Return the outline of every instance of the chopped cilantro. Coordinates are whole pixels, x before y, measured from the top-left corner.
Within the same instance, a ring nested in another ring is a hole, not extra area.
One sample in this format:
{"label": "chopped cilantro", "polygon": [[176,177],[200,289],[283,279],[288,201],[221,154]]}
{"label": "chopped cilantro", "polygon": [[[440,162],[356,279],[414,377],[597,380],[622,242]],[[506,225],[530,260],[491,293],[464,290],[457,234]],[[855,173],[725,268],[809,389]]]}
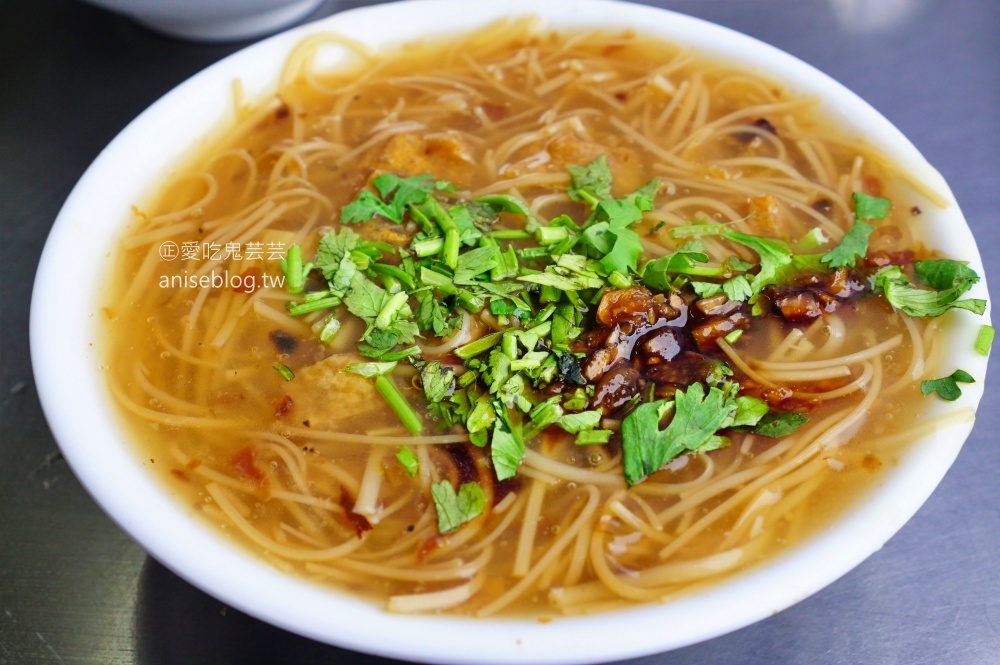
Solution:
{"label": "chopped cilantro", "polygon": [[404,445],[396,454],[396,458],[410,477],[414,477],[419,469],[419,460],[410,448]]}
{"label": "chopped cilantro", "polygon": [[354,363],[346,366],[343,371],[361,376],[367,378],[371,378],[383,375],[392,372],[398,364],[397,362],[362,362],[360,363]]}
{"label": "chopped cilantro", "polygon": [[602,429],[596,430],[583,430],[578,433],[575,440],[575,445],[584,445],[607,444],[610,440],[612,432],[611,430]]}
{"label": "chopped cilantro", "polygon": [[985,324],[980,328],[974,347],[977,353],[984,356],[989,355],[990,350],[994,340],[995,334],[995,330],[993,326]]}
{"label": "chopped cilantro", "polygon": [[453,316],[442,302],[430,291],[420,291],[413,294],[419,304],[415,314],[416,323],[421,331],[429,332],[438,337],[447,337],[453,334],[460,324],[462,316]]}
{"label": "chopped cilantro", "polygon": [[760,421],[770,412],[770,408],[764,400],[749,396],[737,396],[735,400],[736,409],[732,417],[732,421],[726,425],[731,427],[750,426],[759,425]]}
{"label": "chopped cilantro", "polygon": [[376,377],[375,385],[377,390],[386,400],[409,431],[415,435],[423,430],[423,424],[420,418],[412,408],[399,390],[387,375],[394,370],[398,362],[368,362],[356,363],[346,366],[343,371],[356,374],[368,378]]}
{"label": "chopped cilantro", "polygon": [[282,363],[277,363],[272,367],[287,381],[291,381],[295,376],[294,372],[286,365]]}
{"label": "chopped cilantro", "polygon": [[324,344],[332,344],[342,325],[339,319],[330,314],[320,322],[319,337]]}
{"label": "chopped cilantro", "polygon": [[722,290],[729,299],[735,301],[746,301],[754,295],[754,291],[746,275],[738,275],[722,283]]}
{"label": "chopped cilantro", "polygon": [[571,183],[568,192],[570,199],[576,201],[582,201],[594,206],[601,200],[611,198],[611,190],[613,178],[606,156],[601,155],[586,166],[580,166],[572,165],[568,167]]}
{"label": "chopped cilantro", "polygon": [[863,258],[867,252],[869,237],[876,227],[861,221],[856,221],[843,237],[839,245],[822,256],[821,260],[832,268],[849,267],[854,267],[857,257]]}
{"label": "chopped cilantro", "polygon": [[[349,287],[357,266],[351,258],[351,252],[357,247],[361,237],[351,229],[344,228],[339,231],[334,230],[327,233],[320,239],[316,261],[316,266],[328,281],[342,284],[343,290],[340,295]],[[346,273],[341,275],[341,270]]]}
{"label": "chopped cilantro", "polygon": [[584,256],[573,254],[566,254],[556,258],[555,264],[547,266],[544,272],[525,275],[518,278],[519,280],[552,287],[564,291],[573,291],[591,288],[601,288],[604,284],[604,280],[596,271],[596,266]]}
{"label": "chopped cilantro", "polygon": [[495,409],[499,414],[495,421],[491,439],[491,457],[495,471],[498,480],[504,480],[515,476],[524,453],[525,448],[523,440],[511,425],[504,409]]}
{"label": "chopped cilantro", "polygon": [[[968,280],[950,287],[941,289],[932,288],[924,289],[913,285],[899,266],[893,265],[881,269],[873,276],[876,289],[882,292],[889,303],[909,316],[918,317],[939,316],[950,309],[964,309],[980,315],[985,311],[986,301],[979,299],[958,300],[973,284]],[[935,281],[941,277],[941,273],[932,272]]]}
{"label": "chopped cilantro", "polygon": [[974,378],[964,370],[958,369],[948,376],[940,378],[922,381],[920,387],[921,394],[928,395],[935,391],[942,399],[949,401],[954,401],[961,397],[962,392],[958,385],[959,382],[966,383],[975,383]]}
{"label": "chopped cilantro", "polygon": [[585,411],[563,415],[558,421],[559,427],[568,432],[574,434],[587,430],[591,430],[597,427],[600,422],[603,412],[601,408],[595,410]]}
{"label": "chopped cilantro", "polygon": [[[980,280],[976,272],[960,261],[935,259],[875,269],[857,261],[866,255],[873,224],[891,214],[892,202],[858,192],[853,195],[855,222],[835,248],[821,228],[812,230],[795,243],[737,232],[728,224],[699,223],[671,229],[670,236],[685,242],[673,252],[640,265],[644,245],[635,227],[654,206],[659,184],[655,179],[628,195],[613,197],[614,176],[604,156],[585,166],[570,166],[569,198],[587,206],[584,221],[562,214],[543,225],[524,200],[506,193],[464,200],[455,187],[428,174],[405,177],[381,172],[341,212],[341,223],[363,223],[378,217],[420,229],[406,247],[367,239],[346,225],[322,235],[313,264],[303,261],[301,246],[292,246],[281,264],[290,293],[310,291],[286,305],[290,315],[316,314],[307,321],[323,343],[331,343],[341,327],[341,306],[366,325],[355,347],[369,361],[351,364],[344,370],[370,378],[409,432],[421,433],[425,422],[390,377],[398,362],[407,358],[420,375],[422,411],[442,429],[463,427],[473,444],[488,450],[498,480],[517,475],[527,440],[548,428],[559,428],[578,445],[605,444],[620,435],[626,484],[634,485],[679,455],[704,453],[729,444],[728,430],[775,437],[791,434],[809,420],[798,412],[771,412],[766,401],[743,394],[733,370],[721,361],[713,361],[705,381],[678,387],[672,399],[654,401],[653,384],[645,397],[637,395],[611,415],[622,419],[619,433],[599,428],[605,411],[595,408],[595,383],[587,383],[573,343],[584,335],[604,292],[638,285],[656,292],[703,298],[720,295],[731,301],[748,302],[757,315],[771,299],[762,293],[801,277],[848,267],[869,278],[874,293],[910,316],[935,316],[954,307],[984,312],[985,301],[959,298]],[[431,486],[441,534],[448,533],[485,510],[485,493],[476,482],[456,489],[446,481]],[[465,366],[460,376],[443,359],[424,361],[416,338],[452,336],[468,316],[486,308],[497,319],[483,318],[497,328],[451,351]],[[754,261],[733,255],[718,264],[699,238],[712,235],[751,250]],[[922,389],[952,400],[961,394],[956,383],[973,379],[959,370],[950,376],[923,382]],[[408,475],[417,474],[417,458],[406,445],[396,455]],[[984,325],[976,341],[976,351],[987,354],[995,331]],[[745,331],[739,327],[723,337],[732,345]],[[274,366],[289,381],[294,375],[284,364]],[[647,231],[654,235],[666,224],[662,220]]]}
{"label": "chopped cilantro", "polygon": [[386,291],[361,274],[356,274],[352,281],[350,294],[345,298],[344,303],[352,314],[364,319],[373,319],[377,317],[388,297]]}
{"label": "chopped cilantro", "polygon": [[771,438],[776,438],[792,434],[808,421],[808,417],[798,412],[776,412],[772,411],[765,415],[751,431],[755,434]]}
{"label": "chopped cilantro", "polygon": [[815,251],[830,242],[830,238],[821,227],[815,227],[805,234],[796,244],[796,249],[802,253]]}
{"label": "chopped cilantro", "polygon": [[934,259],[914,262],[914,272],[919,282],[931,288],[941,290],[957,288],[964,292],[980,281],[979,275],[964,263],[948,259]]}
{"label": "chopped cilantro", "polygon": [[858,220],[882,220],[890,215],[892,207],[892,202],[888,199],[869,195],[862,192],[855,192],[851,195],[855,210],[855,218]]}
{"label": "chopped cilantro", "polygon": [[559,374],[567,384],[582,386],[587,384],[582,375],[582,370],[579,361],[572,353],[556,351],[555,354]]}
{"label": "chopped cilantro", "polygon": [[354,223],[366,221],[379,216],[398,222],[402,222],[402,217],[398,216],[394,208],[383,201],[369,190],[362,190],[353,201],[343,208],[341,212],[341,223]]}
{"label": "chopped cilantro", "polygon": [[419,366],[421,381],[426,398],[432,403],[440,402],[453,393],[455,389],[455,380],[453,368],[445,367],[438,361],[433,361]]}
{"label": "chopped cilantro", "polygon": [[286,257],[280,259],[279,265],[285,277],[285,282],[286,290],[290,293],[300,293],[303,291],[308,273],[313,269],[313,263],[302,263],[302,250],[300,245],[293,245],[287,250]]}
{"label": "chopped cilantro", "polygon": [[495,246],[486,246],[464,252],[458,258],[453,280],[455,284],[466,285],[478,283],[476,278],[488,272],[496,267],[500,258],[499,248]]}
{"label": "chopped cilantro", "polygon": [[431,494],[436,510],[439,533],[443,535],[449,533],[483,513],[486,503],[485,493],[479,484],[475,482],[462,483],[457,493],[451,483],[445,479],[431,485]]}
{"label": "chopped cilantro", "polygon": [[[693,383],[686,390],[677,390],[673,400],[661,400],[640,405],[623,420],[621,426],[624,471],[626,482],[629,486],[636,484],[671,460],[682,454],[702,452],[725,444],[716,433],[732,417],[736,408],[735,401],[727,398],[723,390],[713,387],[706,393],[703,384]],[[670,412],[674,415],[665,429],[660,428],[660,421]]]}

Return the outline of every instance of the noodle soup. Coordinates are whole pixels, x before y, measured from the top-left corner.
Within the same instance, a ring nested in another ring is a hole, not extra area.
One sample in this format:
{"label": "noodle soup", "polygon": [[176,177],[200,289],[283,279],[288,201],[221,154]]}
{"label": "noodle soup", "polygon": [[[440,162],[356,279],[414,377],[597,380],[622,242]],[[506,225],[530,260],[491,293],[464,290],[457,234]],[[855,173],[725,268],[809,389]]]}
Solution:
{"label": "noodle soup", "polygon": [[[946,375],[938,332],[956,312],[928,318],[905,298],[934,290],[929,271],[973,279],[923,246],[914,230],[924,209],[942,202],[817,114],[817,99],[797,97],[735,67],[629,33],[549,33],[518,21],[438,45],[415,45],[336,76],[313,69],[315,52],[338,38],[307,40],[290,57],[277,97],[241,107],[240,121],[138,212],[124,239],[106,312],[109,386],[156,473],[194,511],[281,569],[365,596],[395,612],[448,612],[473,616],[578,614],[674,598],[764,561],[815,531],[863,494],[909,439],[968,413],[921,420],[921,381]],[[983,309],[949,285],[955,296],[935,298],[941,308]]]}

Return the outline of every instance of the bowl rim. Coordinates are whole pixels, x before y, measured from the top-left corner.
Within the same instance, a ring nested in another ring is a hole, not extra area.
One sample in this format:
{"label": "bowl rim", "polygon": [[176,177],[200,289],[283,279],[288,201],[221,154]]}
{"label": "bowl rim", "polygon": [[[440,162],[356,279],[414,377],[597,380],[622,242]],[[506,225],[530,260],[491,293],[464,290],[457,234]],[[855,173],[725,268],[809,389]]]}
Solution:
{"label": "bowl rim", "polygon": [[[613,0],[581,0],[571,3],[539,3],[535,0],[480,3],[473,15],[464,0],[410,0],[349,10],[290,30],[236,52],[178,85],[131,122],[95,159],[67,199],[50,232],[38,267],[32,296],[30,326],[31,357],[40,400],[54,436],[74,473],[102,509],[152,556],[193,585],[237,609],[279,627],[329,644],[393,658],[438,663],[587,663],[635,657],[682,647],[736,630],[793,605],[844,575],[881,547],[915,513],[942,479],[972,428],[971,420],[931,434],[917,443],[867,497],[820,534],[745,573],[671,603],[551,621],[392,615],[373,605],[283,574],[191,515],[148,470],[115,414],[102,377],[103,356],[99,339],[100,291],[114,244],[129,218],[132,204],[143,202],[173,166],[229,120],[231,79],[240,78],[251,100],[271,91],[289,49],[309,35],[334,31],[378,48],[430,34],[449,34],[484,26],[503,16],[536,14],[554,28],[635,28],[642,34],[670,39],[724,60],[735,61],[791,89],[821,95],[827,116],[863,135],[877,148],[948,200],[950,208],[935,212],[931,236],[948,255],[966,258],[981,276],[985,274],[974,238],[947,184],[906,137],[876,110],[833,79],[787,53],[730,29],[673,11]],[[979,325],[990,323],[989,308],[982,318],[952,317],[948,332],[963,343],[956,355],[978,382],[964,389],[959,407],[975,410],[982,396],[987,359],[971,351]],[[68,261],[73,261],[74,281],[68,287],[63,276]],[[984,276],[971,295],[986,298]],[[54,336],[69,326],[82,334]],[[617,633],[630,636],[628,641],[606,639]]]}

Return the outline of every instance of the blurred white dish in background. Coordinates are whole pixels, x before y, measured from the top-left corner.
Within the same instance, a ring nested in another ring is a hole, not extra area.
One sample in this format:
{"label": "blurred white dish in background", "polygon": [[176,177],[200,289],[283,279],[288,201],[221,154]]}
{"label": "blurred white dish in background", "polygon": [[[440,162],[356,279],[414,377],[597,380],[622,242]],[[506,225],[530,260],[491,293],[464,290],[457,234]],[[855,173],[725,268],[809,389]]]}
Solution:
{"label": "blurred white dish in background", "polygon": [[306,17],[320,5],[323,0],[84,0],[92,4],[122,14],[151,29],[175,37],[197,41],[234,41],[264,36],[289,26]]}

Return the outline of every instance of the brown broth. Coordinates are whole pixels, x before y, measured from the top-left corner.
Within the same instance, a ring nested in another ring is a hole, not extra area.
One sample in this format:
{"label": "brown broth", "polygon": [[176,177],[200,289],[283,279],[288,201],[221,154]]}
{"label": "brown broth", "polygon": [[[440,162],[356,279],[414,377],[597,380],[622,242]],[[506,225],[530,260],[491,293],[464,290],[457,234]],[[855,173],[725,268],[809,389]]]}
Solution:
{"label": "brown broth", "polygon": [[[620,469],[620,450],[614,446],[577,447],[569,437],[544,434],[528,448],[560,465],[550,468],[527,461],[515,480],[492,488],[488,513],[447,536],[438,536],[427,486],[431,473],[457,483],[465,476],[492,472],[481,450],[462,443],[416,444],[423,471],[412,479],[393,458],[408,435],[368,380],[340,373],[361,327],[348,316],[333,348],[318,342],[311,317],[292,320],[282,312],[288,297],[281,289],[232,287],[231,279],[279,279],[277,247],[301,242],[311,256],[321,235],[377,168],[413,175],[429,170],[471,192],[504,191],[508,181],[528,200],[565,191],[565,167],[606,153],[615,168],[615,193],[621,196],[657,175],[664,180],[655,209],[640,226],[649,242],[670,242],[665,231],[650,232],[659,220],[735,221],[749,232],[796,239],[822,221],[841,232],[852,222],[845,200],[857,180],[871,193],[892,196],[896,212],[873,238],[873,247],[890,252],[916,247],[909,211],[916,200],[886,165],[823,123],[811,103],[729,66],[625,33],[569,40],[564,36],[519,32],[522,28],[435,47],[416,46],[380,59],[368,83],[351,76],[321,78],[325,93],[299,80],[244,113],[244,122],[191,161],[140,214],[122,242],[107,326],[109,380],[142,456],[181,501],[233,539],[288,571],[385,603],[389,597],[461,587],[469,577],[449,575],[449,567],[476,567],[474,594],[446,611],[475,615],[525,579],[532,582],[499,613],[540,616],[595,611],[688,592],[767,559],[827,525],[868,490],[898,452],[878,439],[904,431],[914,420],[917,382],[906,376],[913,352],[910,328],[880,300],[863,300],[834,314],[843,326],[798,326],[815,349],[801,355],[808,361],[852,353],[900,335],[901,343],[878,359],[850,364],[850,378],[785,382],[800,394],[834,389],[862,375],[868,362],[885,392],[832,444],[799,466],[788,461],[811,444],[818,424],[856,411],[869,389],[817,403],[803,398],[812,423],[796,436],[773,440],[734,433],[730,447],[677,461],[626,492]],[[766,359],[795,326],[763,316],[736,346],[744,359]],[[609,553],[608,569],[633,583],[631,572],[660,568],[663,579],[622,595],[601,585],[590,548]],[[408,241],[405,229],[373,221],[354,230],[399,245]],[[210,484],[248,524],[277,548],[252,539],[221,510]],[[554,195],[537,213],[546,219],[581,208]],[[353,443],[317,432],[398,437],[398,443]],[[413,405],[424,403],[402,366],[392,378]],[[511,510],[523,514],[540,497],[543,509],[536,523],[518,518],[498,532]],[[716,576],[684,562],[736,557]],[[308,562],[276,550],[307,552],[338,548],[339,554]],[[358,496],[366,472],[382,478],[375,498]],[[176,244],[180,257],[167,261],[154,255],[166,239]],[[533,572],[551,549],[576,531],[556,557]],[[846,334],[836,352],[830,345],[832,328]],[[274,368],[280,362],[297,376],[287,383]],[[919,321],[913,325],[926,345],[934,338]],[[222,258],[228,245],[236,242],[242,257]],[[175,231],[143,241],[142,234],[167,227]],[[657,144],[654,152],[635,138],[640,134]],[[218,192],[203,202],[210,180]],[[370,499],[360,519],[351,511]],[[730,118],[711,132],[713,120]]]}

